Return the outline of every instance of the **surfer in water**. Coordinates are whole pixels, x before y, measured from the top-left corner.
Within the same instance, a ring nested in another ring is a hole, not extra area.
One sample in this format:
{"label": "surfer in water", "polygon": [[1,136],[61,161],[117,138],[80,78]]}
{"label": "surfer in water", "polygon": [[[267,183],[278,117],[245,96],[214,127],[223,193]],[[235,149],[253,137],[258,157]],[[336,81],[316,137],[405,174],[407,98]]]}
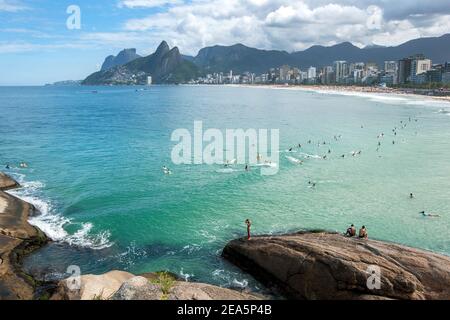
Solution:
{"label": "surfer in water", "polygon": [[248,164],[246,164],[245,169],[245,171],[248,171],[246,172],[250,171],[250,168]]}
{"label": "surfer in water", "polygon": [[246,219],[245,223],[247,227],[247,240],[250,240],[251,238],[251,221],[248,219]]}
{"label": "surfer in water", "polygon": [[10,167],[9,164],[6,164],[5,169],[8,169],[9,171]]}
{"label": "surfer in water", "polygon": [[425,217],[439,217],[441,216],[437,214],[427,213],[425,211],[421,211],[420,214],[421,214]]}
{"label": "surfer in water", "polygon": [[410,199],[414,199],[415,197],[413,193],[410,193]]}

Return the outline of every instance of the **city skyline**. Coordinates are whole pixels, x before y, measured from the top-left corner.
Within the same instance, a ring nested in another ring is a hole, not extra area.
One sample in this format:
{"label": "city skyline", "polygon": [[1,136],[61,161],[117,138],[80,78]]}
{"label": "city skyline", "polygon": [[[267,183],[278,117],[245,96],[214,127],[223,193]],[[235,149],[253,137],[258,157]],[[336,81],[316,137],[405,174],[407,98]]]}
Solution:
{"label": "city skyline", "polygon": [[[374,44],[390,46],[399,44],[415,38],[437,36],[450,32],[450,4],[446,1],[435,1],[430,4],[414,1],[389,4],[382,0],[362,1],[343,0],[337,1],[296,1],[236,0],[224,2],[220,1],[180,0],[134,0],[110,1],[100,0],[93,4],[86,1],[60,1],[56,4],[44,1],[30,0],[0,0],[0,67],[5,75],[0,80],[0,84],[41,84],[67,79],[79,79],[98,69],[104,57],[124,48],[134,47],[143,54],[149,54],[160,40],[166,39],[171,46],[178,46],[184,54],[195,55],[200,48],[216,44],[227,45],[241,43],[256,48],[285,50],[289,52],[303,50],[313,45],[331,45],[348,41],[360,47]],[[67,10],[73,5],[79,6],[81,15],[80,28],[68,29],[66,24],[74,11]]]}

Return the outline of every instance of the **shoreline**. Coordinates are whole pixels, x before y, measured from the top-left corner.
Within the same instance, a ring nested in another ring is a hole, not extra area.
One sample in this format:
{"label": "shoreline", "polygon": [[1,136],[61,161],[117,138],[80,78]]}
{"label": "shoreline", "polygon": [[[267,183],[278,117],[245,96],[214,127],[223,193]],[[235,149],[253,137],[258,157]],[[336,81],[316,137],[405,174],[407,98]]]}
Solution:
{"label": "shoreline", "polygon": [[41,283],[25,272],[22,268],[22,262],[25,257],[35,251],[41,248],[48,243],[49,239],[40,229],[29,224],[28,219],[36,210],[33,205],[7,193],[4,191],[21,187],[16,181],[5,174],[1,173],[0,176],[0,300],[15,300],[20,299],[31,300],[35,298],[36,290]]}
{"label": "shoreline", "polygon": [[329,94],[343,95],[362,96],[361,94],[373,94],[382,96],[387,95],[410,98],[419,98],[423,100],[438,101],[448,103],[450,108],[450,96],[432,96],[419,94],[412,92],[417,89],[404,89],[390,88],[374,87],[352,86],[315,85],[293,85],[271,84],[267,85],[263,84],[262,85],[254,84],[232,84],[227,86],[237,87],[256,88],[276,89],[295,90],[307,92],[315,92]]}
{"label": "shoreline", "polygon": [[[438,299],[447,294],[450,276],[450,257],[433,251],[382,240],[364,240],[348,238],[339,233],[315,230],[271,235],[256,235],[249,241],[243,238],[229,241],[222,250],[222,257],[254,277],[275,296],[294,299],[334,299],[345,300],[362,299],[367,300],[390,299]],[[25,272],[22,268],[23,258],[46,245],[50,240],[42,231],[28,223],[28,219],[36,210],[33,205],[5,192],[0,187],[0,299],[17,300],[49,299],[54,300],[91,300],[115,298],[121,300],[139,299],[156,300],[161,298],[161,290],[149,284],[158,272],[136,275],[112,269],[106,273],[98,275],[83,275],[82,288],[74,292],[67,288],[64,281],[43,283]],[[174,274],[168,299],[206,300],[215,299],[250,300],[269,299],[256,292],[235,291],[206,283],[180,281]],[[370,264],[378,265],[384,272],[389,273],[387,288],[381,293],[373,293],[363,288],[365,269]],[[282,276],[287,272],[283,266],[299,263],[298,268],[303,270],[295,278]],[[329,266],[331,274],[326,279],[312,280],[308,275],[322,272],[322,263]],[[2,173],[0,181],[4,185],[16,185],[20,187],[16,181]],[[344,287],[327,291],[321,288],[335,288],[334,281],[346,283]],[[308,295],[303,294],[302,284],[307,282],[310,287]],[[416,260],[410,259],[408,255],[418,256]],[[260,254],[271,259],[259,259]],[[44,285],[52,286],[41,291]],[[397,251],[392,255],[391,250]],[[358,275],[355,281],[354,274]]]}

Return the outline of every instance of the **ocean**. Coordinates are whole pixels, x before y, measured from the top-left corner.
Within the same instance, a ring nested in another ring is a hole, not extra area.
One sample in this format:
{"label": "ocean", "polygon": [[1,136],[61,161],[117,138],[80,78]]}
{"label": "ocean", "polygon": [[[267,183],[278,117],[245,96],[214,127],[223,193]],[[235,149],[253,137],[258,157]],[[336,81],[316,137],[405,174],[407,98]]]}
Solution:
{"label": "ocean", "polygon": [[[367,227],[370,238],[385,240],[450,255],[450,104],[426,98],[372,94],[344,94],[283,89],[221,86],[83,87],[49,87],[0,87],[0,163],[2,170],[17,179],[24,187],[9,192],[34,204],[41,212],[29,220],[55,241],[26,259],[24,268],[35,274],[61,274],[71,265],[79,265],[83,274],[104,272],[117,269],[138,273],[168,270],[188,279],[230,287],[262,289],[256,281],[221,258],[221,250],[229,240],[246,235],[245,219],[251,218],[253,234],[274,234],[311,229],[322,229],[344,232],[350,223]],[[173,130],[181,128],[193,130],[194,121],[202,121],[204,128],[231,129],[279,129],[278,174],[263,176],[256,167],[247,172],[240,163],[224,171],[221,165],[174,165],[171,160]],[[421,216],[421,210],[441,215],[435,218]],[[162,166],[171,168],[172,175],[163,174]],[[19,168],[19,162],[26,162],[29,168]],[[303,164],[296,163],[293,159],[303,160]]]}

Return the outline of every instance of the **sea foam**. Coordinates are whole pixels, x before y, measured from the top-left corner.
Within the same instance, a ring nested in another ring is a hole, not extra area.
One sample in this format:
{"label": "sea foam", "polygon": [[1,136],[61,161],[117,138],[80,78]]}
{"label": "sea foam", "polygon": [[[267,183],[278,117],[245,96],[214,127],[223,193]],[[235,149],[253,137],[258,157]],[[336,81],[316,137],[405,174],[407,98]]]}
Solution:
{"label": "sea foam", "polygon": [[[21,184],[21,188],[8,191],[11,194],[33,205],[39,212],[38,214],[29,218],[29,223],[43,231],[51,240],[64,243],[75,246],[83,247],[98,250],[110,247],[114,244],[109,240],[110,236],[109,231],[103,231],[96,234],[92,232],[93,227],[93,223],[77,223],[70,219],[63,216],[57,212],[51,200],[45,198],[42,194],[42,190],[45,186],[44,182],[36,181],[26,181],[26,175],[21,173],[13,172],[10,174]],[[77,231],[70,235],[65,228],[69,226],[77,226]]]}

